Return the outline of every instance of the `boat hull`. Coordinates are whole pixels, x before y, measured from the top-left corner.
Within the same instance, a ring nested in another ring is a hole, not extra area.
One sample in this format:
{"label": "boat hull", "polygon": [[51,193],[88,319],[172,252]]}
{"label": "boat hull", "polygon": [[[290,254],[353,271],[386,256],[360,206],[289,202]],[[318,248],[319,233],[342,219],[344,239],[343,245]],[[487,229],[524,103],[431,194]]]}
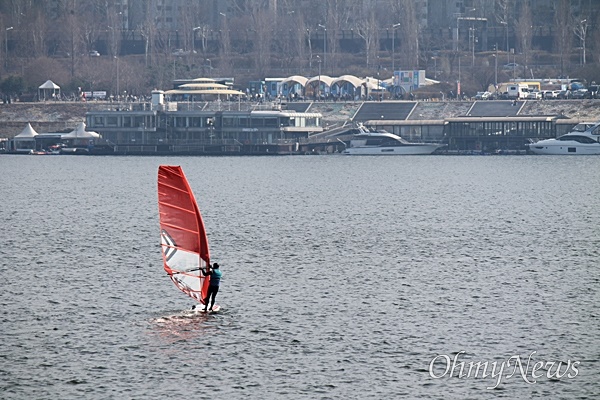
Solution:
{"label": "boat hull", "polygon": [[366,146],[362,147],[350,147],[344,150],[341,154],[350,155],[429,155],[442,146],[435,144],[424,144],[422,145],[399,146],[387,147],[370,147]]}
{"label": "boat hull", "polygon": [[532,144],[529,145],[529,149],[533,154],[548,155],[600,155],[600,143],[590,144],[586,144],[575,142],[569,142],[553,140],[547,140]]}

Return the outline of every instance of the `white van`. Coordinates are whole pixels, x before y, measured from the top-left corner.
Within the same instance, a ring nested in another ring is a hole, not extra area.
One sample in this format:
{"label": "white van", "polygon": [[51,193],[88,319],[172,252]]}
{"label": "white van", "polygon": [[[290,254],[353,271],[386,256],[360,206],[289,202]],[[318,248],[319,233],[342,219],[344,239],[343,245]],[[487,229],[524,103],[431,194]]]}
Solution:
{"label": "white van", "polygon": [[518,83],[512,83],[507,85],[506,92],[507,93],[509,98],[514,99],[524,99],[528,98],[529,94],[529,88],[526,84]]}
{"label": "white van", "polygon": [[494,90],[496,93],[501,94],[502,98],[515,99],[526,99],[529,94],[529,87],[526,83],[512,82],[506,83],[500,83],[496,89],[493,85],[490,85],[490,89]]}

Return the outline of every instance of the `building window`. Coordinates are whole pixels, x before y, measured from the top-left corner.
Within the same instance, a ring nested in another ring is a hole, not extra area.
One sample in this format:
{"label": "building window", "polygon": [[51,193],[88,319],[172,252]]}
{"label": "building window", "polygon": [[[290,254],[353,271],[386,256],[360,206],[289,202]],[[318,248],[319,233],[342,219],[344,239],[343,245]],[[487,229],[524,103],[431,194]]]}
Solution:
{"label": "building window", "polygon": [[278,119],[276,118],[265,118],[265,126],[268,127],[278,127]]}

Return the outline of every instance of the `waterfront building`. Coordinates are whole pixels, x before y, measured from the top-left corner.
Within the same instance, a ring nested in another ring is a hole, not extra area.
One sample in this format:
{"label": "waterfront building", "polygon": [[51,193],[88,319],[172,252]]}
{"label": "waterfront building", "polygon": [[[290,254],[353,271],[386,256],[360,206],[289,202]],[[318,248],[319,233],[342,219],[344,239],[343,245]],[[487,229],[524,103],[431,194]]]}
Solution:
{"label": "waterfront building", "polygon": [[[193,101],[183,102],[165,101],[165,93],[161,91],[153,91],[151,103],[128,104],[125,108],[121,105],[107,105],[106,109],[91,111],[86,114],[86,121],[89,128],[99,132],[106,141],[114,146],[114,151],[119,154],[163,154],[167,153],[186,154],[276,154],[296,151],[299,142],[316,133],[322,132],[321,121],[322,115],[318,113],[302,112],[284,109],[280,106],[274,109],[259,105],[232,101],[201,102]],[[212,110],[209,106],[218,108]]]}

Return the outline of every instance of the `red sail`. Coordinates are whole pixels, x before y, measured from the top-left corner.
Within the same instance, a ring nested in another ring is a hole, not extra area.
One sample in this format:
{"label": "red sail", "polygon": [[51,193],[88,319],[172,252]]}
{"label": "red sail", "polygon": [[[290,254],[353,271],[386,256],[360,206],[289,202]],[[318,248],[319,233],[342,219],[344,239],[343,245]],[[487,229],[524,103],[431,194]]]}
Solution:
{"label": "red sail", "polygon": [[165,270],[178,288],[191,297],[201,303],[206,296],[209,282],[209,278],[202,275],[201,270],[206,268],[210,263],[210,256],[207,236],[201,214],[192,191],[180,166],[166,166],[160,165],[158,172],[158,194],[159,216],[161,235],[161,246]]}

